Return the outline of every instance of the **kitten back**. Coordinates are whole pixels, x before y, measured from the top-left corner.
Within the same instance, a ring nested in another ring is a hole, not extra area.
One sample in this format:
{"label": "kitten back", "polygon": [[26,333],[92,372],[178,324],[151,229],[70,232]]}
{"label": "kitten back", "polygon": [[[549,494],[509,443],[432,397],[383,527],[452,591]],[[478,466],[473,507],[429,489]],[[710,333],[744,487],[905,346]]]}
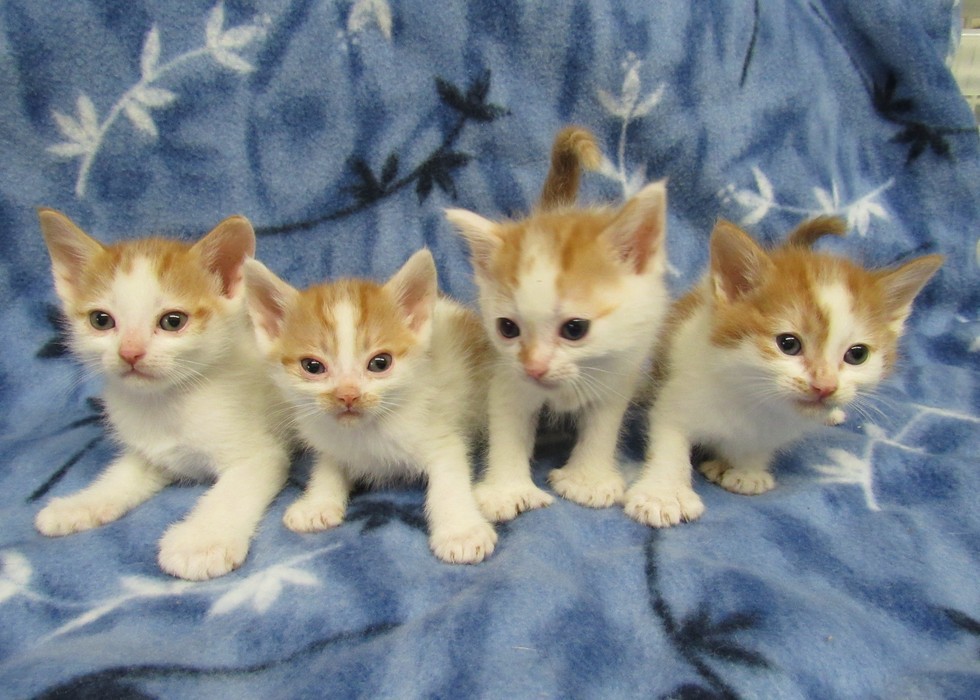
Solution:
{"label": "kitten back", "polygon": [[573,205],[577,197],[581,172],[582,168],[595,171],[600,167],[602,154],[593,134],[587,129],[577,126],[568,126],[559,131],[553,143],[550,168],[545,181],[539,202],[539,209],[545,211]]}

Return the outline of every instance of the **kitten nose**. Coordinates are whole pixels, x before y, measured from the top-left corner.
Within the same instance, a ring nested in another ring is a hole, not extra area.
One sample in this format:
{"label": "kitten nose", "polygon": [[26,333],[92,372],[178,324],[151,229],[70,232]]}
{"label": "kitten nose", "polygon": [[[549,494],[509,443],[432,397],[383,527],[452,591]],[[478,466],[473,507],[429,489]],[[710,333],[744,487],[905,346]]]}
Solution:
{"label": "kitten nose", "polygon": [[350,387],[342,387],[336,391],[336,398],[338,402],[343,404],[346,408],[350,409],[360,398],[360,393],[356,388]]}
{"label": "kitten nose", "polygon": [[525,364],[524,367],[525,371],[528,376],[536,380],[539,380],[545,376],[549,370],[549,366],[545,363],[539,362]]}
{"label": "kitten nose", "polygon": [[128,344],[124,344],[120,346],[118,353],[120,358],[127,362],[131,367],[135,367],[139,360],[145,356],[145,349],[142,345]]}
{"label": "kitten nose", "polygon": [[811,393],[815,395],[818,400],[822,401],[834,394],[838,388],[836,383],[828,382],[823,382],[817,383],[815,382],[810,384]]}

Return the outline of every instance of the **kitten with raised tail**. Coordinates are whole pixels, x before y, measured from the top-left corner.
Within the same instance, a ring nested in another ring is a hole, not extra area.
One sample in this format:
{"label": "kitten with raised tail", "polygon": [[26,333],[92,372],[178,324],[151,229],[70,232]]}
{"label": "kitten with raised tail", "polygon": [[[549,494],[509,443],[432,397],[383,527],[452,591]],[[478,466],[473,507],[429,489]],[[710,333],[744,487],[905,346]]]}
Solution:
{"label": "kitten with raised tail", "polygon": [[262,514],[286,482],[289,455],[275,417],[277,391],[265,374],[244,306],[243,263],[254,253],[255,239],[249,220],[239,216],[227,218],[194,245],[160,238],[132,240],[105,245],[88,236],[68,218],[55,210],[39,209],[40,226],[50,254],[56,291],[62,302],[72,351],[90,373],[103,377],[103,396],[110,432],[123,450],[91,485],[74,494],[53,499],[36,515],[35,526],[44,535],[57,536],[84,531],[116,520],[172,482],[183,480],[215,481],[186,518],[170,527],[159,542],[158,563],[165,572],[184,579],[203,580],[229,573],[243,563]]}
{"label": "kitten with raised tail", "polygon": [[666,186],[663,181],[648,185],[619,207],[575,207],[580,168],[597,169],[602,154],[591,132],[579,127],[566,127],[555,137],[550,168],[537,210],[517,221],[491,221],[469,211],[451,208],[445,215],[469,244],[483,320],[498,353],[489,393],[489,446],[486,471],[475,491],[483,513],[493,521],[509,520],[524,511],[549,505],[553,497],[533,482],[529,465],[541,410],[572,416],[578,423],[578,439],[566,465],[549,473],[548,479],[558,494],[580,504],[598,508],[620,503],[626,486],[615,457],[623,417],[643,373],[669,299],[665,285]]}
{"label": "kitten with raised tail", "polygon": [[385,284],[351,278],[296,291],[255,260],[246,264],[248,304],[259,343],[268,360],[271,374],[292,407],[292,421],[300,437],[317,455],[306,491],[285,513],[284,522],[294,532],[319,531],[339,525],[345,516],[349,493],[354,482],[378,484],[400,477],[427,479],[425,507],[430,531],[430,548],[439,559],[451,563],[478,563],[491,554],[497,541],[494,527],[481,515],[473,495],[469,454],[473,438],[479,435],[485,422],[489,343],[475,314],[438,293],[436,268],[430,251],[421,249]]}
{"label": "kitten with raised tail", "polygon": [[782,246],[767,251],[731,222],[719,221],[711,235],[709,272],[700,284],[674,305],[661,340],[654,373],[660,383],[650,413],[650,437],[644,472],[626,493],[625,512],[640,522],[659,528],[698,518],[705,508],[692,488],[690,450],[697,443],[715,455],[699,467],[706,477],[729,491],[758,495],[775,487],[769,466],[776,452],[823,424],[841,424],[848,404],[859,410],[861,398],[875,388],[895,364],[898,342],[915,297],[942,264],[942,255],[926,255],[889,269],[867,270],[846,259],[809,250],[822,235],[842,235],[846,225],[838,218],[822,217],[803,223]]}

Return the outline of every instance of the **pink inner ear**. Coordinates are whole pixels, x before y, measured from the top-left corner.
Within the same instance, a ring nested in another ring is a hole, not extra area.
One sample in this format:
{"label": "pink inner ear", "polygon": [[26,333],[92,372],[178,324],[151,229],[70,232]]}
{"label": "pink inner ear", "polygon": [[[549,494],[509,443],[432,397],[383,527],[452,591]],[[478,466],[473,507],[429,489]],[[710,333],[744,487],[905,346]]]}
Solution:
{"label": "pink inner ear", "polygon": [[200,248],[209,269],[221,277],[223,294],[228,297],[234,296],[243,281],[242,266],[246,258],[254,256],[255,246],[255,236],[249,222],[242,217],[230,217],[221,223],[196,245]]}

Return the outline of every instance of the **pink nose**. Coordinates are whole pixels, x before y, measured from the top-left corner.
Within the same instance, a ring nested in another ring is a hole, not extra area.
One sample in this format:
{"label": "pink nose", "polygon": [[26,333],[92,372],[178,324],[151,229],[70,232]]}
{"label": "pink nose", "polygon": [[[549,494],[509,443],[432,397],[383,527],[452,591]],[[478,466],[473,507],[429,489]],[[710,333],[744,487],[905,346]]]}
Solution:
{"label": "pink nose", "polygon": [[524,367],[526,374],[530,377],[536,380],[540,380],[542,378],[548,373],[549,369],[548,365],[543,363],[536,363],[532,364],[525,364]]}
{"label": "pink nose", "polygon": [[339,389],[336,395],[337,401],[349,409],[353,407],[360,398],[360,393],[355,389],[349,388]]}
{"label": "pink nose", "polygon": [[119,356],[133,368],[145,355],[145,347],[134,345],[122,345],[118,352]]}
{"label": "pink nose", "polygon": [[836,392],[838,387],[835,383],[811,383],[810,388],[811,393],[821,401],[825,400]]}

